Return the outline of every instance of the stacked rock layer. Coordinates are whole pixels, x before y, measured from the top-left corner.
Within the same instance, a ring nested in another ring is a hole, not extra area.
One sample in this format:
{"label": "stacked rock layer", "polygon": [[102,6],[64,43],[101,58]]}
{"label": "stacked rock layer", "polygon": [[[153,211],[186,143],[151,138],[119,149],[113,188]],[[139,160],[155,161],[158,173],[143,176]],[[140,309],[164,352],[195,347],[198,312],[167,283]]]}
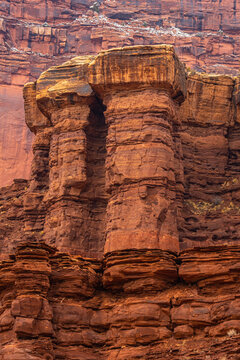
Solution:
{"label": "stacked rock layer", "polygon": [[26,120],[28,126],[36,135],[33,147],[34,156],[30,184],[24,201],[26,234],[41,233],[49,244],[73,253],[101,258],[103,253],[117,250],[151,248],[175,251],[192,247],[236,243],[239,238],[240,187],[239,166],[239,108],[238,104],[239,90],[238,78],[219,75],[206,75],[187,73],[170,45],[156,45],[121,48],[102,52],[97,56],[82,56],[50,69],[43,73],[35,83],[28,83],[24,89]]}
{"label": "stacked rock layer", "polygon": [[1,210],[0,319],[0,360],[15,360],[140,359],[191,359],[200,360],[239,359],[240,346],[239,289],[240,273],[239,214],[240,210],[239,143],[239,79],[234,77],[194,74],[186,73],[171,45],[119,48],[102,52],[96,56],[81,56],[44,72],[36,82],[26,84],[24,91],[26,121],[28,126],[36,135],[33,147],[34,156],[30,182],[17,181],[10,187],[2,189],[0,193]]}
{"label": "stacked rock layer", "polygon": [[33,137],[24,125],[24,114],[22,96],[22,86],[29,81],[35,81],[41,73],[51,65],[57,65],[79,54],[95,54],[102,50],[106,50],[115,47],[166,43],[174,45],[179,57],[187,66],[199,71],[204,71],[216,73],[237,74],[239,68],[240,40],[239,36],[240,24],[240,0],[234,0],[170,0],[95,0],[1,0],[0,5],[0,148],[0,186],[10,185],[14,178],[25,178],[29,179],[32,154],[31,150]]}

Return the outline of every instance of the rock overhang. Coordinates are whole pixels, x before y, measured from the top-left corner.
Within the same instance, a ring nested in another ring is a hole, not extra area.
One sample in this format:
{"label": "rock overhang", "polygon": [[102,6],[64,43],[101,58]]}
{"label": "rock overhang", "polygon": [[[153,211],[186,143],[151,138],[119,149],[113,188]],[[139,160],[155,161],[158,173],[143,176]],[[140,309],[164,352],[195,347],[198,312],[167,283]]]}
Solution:
{"label": "rock overhang", "polygon": [[[91,102],[94,95],[102,99],[107,96],[110,92],[119,91],[133,91],[151,88],[157,91],[166,91],[171,95],[172,99],[181,104],[191,92],[192,84],[199,84],[198,86],[218,89],[222,92],[229,89],[227,97],[231,97],[232,103],[238,114],[237,110],[239,102],[239,78],[235,76],[210,74],[187,71],[185,67],[180,61],[174,50],[174,46],[162,44],[160,45],[149,45],[131,46],[120,48],[115,48],[103,51],[96,55],[88,55],[78,56],[58,66],[54,66],[43,72],[34,85],[36,101],[41,112],[49,118],[51,113],[55,107],[60,108],[66,103],[70,105],[80,101],[87,103]],[[24,86],[29,89],[29,83]],[[238,119],[239,115],[235,114],[234,116]],[[23,92],[27,92],[26,88]]]}
{"label": "rock overhang", "polygon": [[[182,202],[185,187],[190,186],[183,170],[188,160],[188,151],[199,151],[197,162],[201,167],[208,166],[208,161],[215,162],[214,157],[210,156],[210,160],[202,158],[208,150],[225,157],[227,153],[226,133],[238,120],[238,78],[224,75],[203,74],[188,72],[176,56],[173,45],[160,45],[133,46],[102,51],[97,55],[75,57],[61,65],[46,70],[35,83],[28,83],[25,87],[26,122],[33,132],[40,131],[36,145],[43,141],[44,147],[49,146],[55,151],[60,145],[63,158],[68,157],[64,146],[68,146],[67,141],[72,142],[70,157],[75,161],[74,170],[68,159],[66,165],[61,163],[62,159],[47,160],[54,166],[56,173],[45,180],[51,183],[51,196],[44,196],[44,201],[58,195],[60,180],[62,195],[56,198],[64,200],[65,196],[77,199],[85,188],[89,188],[88,181],[92,181],[87,169],[90,136],[89,129],[98,124],[106,125],[104,138],[101,146],[106,155],[102,164],[102,175],[106,193],[101,195],[109,205],[108,215],[116,213],[114,195],[122,191],[122,197],[127,193],[120,188],[129,187],[129,193],[124,202],[126,207],[131,205],[133,198],[138,202],[138,206],[144,214],[143,202],[153,192],[157,190],[159,203],[150,224],[155,223],[158,211],[162,206],[171,209],[166,221],[176,227],[175,205],[179,200],[184,210],[186,203],[194,211],[197,206],[201,208],[202,200],[193,200]],[[157,224],[155,229],[135,229],[129,238],[138,244],[136,248],[158,248],[159,229]],[[114,246],[106,245],[105,252],[110,252],[122,245],[122,250],[128,246],[128,235],[123,228],[117,232],[113,231],[106,244],[114,242]],[[170,227],[167,231],[169,237],[164,235],[162,249],[178,251],[178,237],[170,235],[174,232]],[[175,191],[176,198],[171,198],[171,206],[161,194],[160,187],[165,187],[171,197]],[[202,134],[198,137],[194,129],[201,129]],[[235,151],[236,146],[234,137],[234,144],[229,147]],[[77,153],[74,148],[77,141],[79,148]],[[147,247],[143,239],[147,237],[149,242]],[[193,174],[194,187],[198,183]],[[50,149],[50,155],[46,152],[46,158],[53,156]],[[185,149],[183,155],[181,148],[183,142]],[[210,201],[205,207],[212,209]],[[191,245],[186,239],[187,248]],[[202,194],[204,199],[210,195]],[[146,157],[143,163],[140,157]],[[139,184],[139,190],[133,189]],[[112,194],[112,201],[107,199]],[[161,220],[166,216],[159,215]],[[44,135],[44,127],[48,129]],[[221,166],[216,165],[219,172]],[[198,184],[204,183],[204,178]],[[209,126],[211,131],[206,132]],[[220,190],[224,190],[224,184]]]}
{"label": "rock overhang", "polygon": [[39,106],[44,112],[44,104],[54,101],[58,103],[68,96],[75,95],[79,98],[86,98],[92,95],[91,87],[100,97],[113,88],[120,90],[129,89],[139,87],[139,89],[152,87],[162,91],[166,90],[181,103],[186,95],[186,73],[182,64],[175,53],[173,45],[147,45],[145,46],[134,46],[122,48],[116,48],[101,52],[95,56],[82,56],[76,57],[59,66],[52,67],[41,74],[36,83],[36,99]]}
{"label": "rock overhang", "polygon": [[169,91],[172,97],[183,100],[186,94],[186,76],[183,64],[179,60],[175,53],[173,45],[161,45],[131,46],[130,47],[111,49],[107,51],[103,51],[89,64],[89,81],[91,85],[97,93],[107,92],[113,88],[117,90],[136,88],[147,88],[152,87],[161,90],[165,90]]}

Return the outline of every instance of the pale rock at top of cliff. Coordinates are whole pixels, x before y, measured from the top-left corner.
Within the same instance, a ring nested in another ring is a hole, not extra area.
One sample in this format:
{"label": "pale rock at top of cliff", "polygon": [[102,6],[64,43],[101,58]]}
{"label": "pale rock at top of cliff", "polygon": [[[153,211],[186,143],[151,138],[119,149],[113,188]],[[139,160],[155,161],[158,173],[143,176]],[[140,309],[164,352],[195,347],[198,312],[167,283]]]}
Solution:
{"label": "pale rock at top of cliff", "polygon": [[[100,52],[98,56],[79,56],[58,66],[54,66],[43,72],[37,81],[36,86],[36,98],[39,105],[46,99],[51,99],[60,102],[63,96],[69,94],[75,94],[82,97],[92,95],[88,83],[95,89],[103,88],[106,92],[114,86],[118,88],[131,86],[131,84],[148,87],[151,86],[169,90],[173,97],[181,96],[185,97],[186,93],[186,75],[183,64],[179,60],[175,53],[174,47],[170,45],[157,45],[135,46],[123,48],[118,48]],[[147,58],[146,62],[143,60]]]}
{"label": "pale rock at top of cliff", "polygon": [[23,95],[25,102],[24,101],[25,115],[25,121],[27,125],[32,132],[36,133],[37,129],[42,128],[49,126],[49,121],[40,110],[37,104],[36,97],[36,83],[32,82],[25,84],[23,91]]}
{"label": "pale rock at top of cliff", "polygon": [[88,65],[94,58],[94,56],[85,56],[80,56],[72,59],[59,66],[55,66],[42,73],[36,83],[36,100],[43,113],[45,112],[49,117],[48,111],[52,112],[54,110],[49,108],[56,106],[59,107],[66,103],[72,104],[78,100],[93,96],[93,91],[88,83]]}
{"label": "pale rock at top of cliff", "polygon": [[154,87],[169,91],[172,97],[179,97],[184,98],[186,93],[186,76],[183,64],[179,60],[172,45],[162,45],[157,45],[135,46],[123,48],[118,48],[100,52],[100,53],[89,66],[89,82],[97,92],[110,92],[112,88],[119,89],[123,88],[131,89],[131,87]]}

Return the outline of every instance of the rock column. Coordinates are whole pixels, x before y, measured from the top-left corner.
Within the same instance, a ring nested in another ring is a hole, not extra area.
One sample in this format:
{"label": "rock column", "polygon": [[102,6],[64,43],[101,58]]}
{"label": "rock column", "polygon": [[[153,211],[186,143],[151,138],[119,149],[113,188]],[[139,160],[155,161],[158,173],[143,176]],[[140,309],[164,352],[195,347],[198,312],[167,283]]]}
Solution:
{"label": "rock column", "polygon": [[89,216],[88,199],[83,194],[87,184],[87,142],[86,129],[89,124],[91,115],[93,116],[91,109],[95,100],[93,92],[85,79],[87,72],[87,67],[91,58],[87,57],[83,57],[65,64],[61,67],[55,67],[42,74],[37,83],[37,100],[39,108],[50,118],[52,129],[49,156],[49,187],[43,200],[46,205],[47,211],[45,220],[44,233],[47,242],[51,244],[56,244],[59,249],[80,253],[84,255],[88,249],[88,238],[86,235],[86,229],[89,225],[88,220]]}
{"label": "rock column", "polygon": [[179,103],[184,99],[185,87],[185,73],[171,46],[161,46],[132,47],[122,50],[118,49],[101,53],[90,66],[90,83],[95,91],[102,97],[107,109],[105,114],[108,127],[106,169],[106,186],[110,197],[107,209],[107,220],[105,253],[127,249],[158,249],[178,251],[179,245],[177,222],[177,193],[181,186],[183,174],[175,133],[179,123],[177,114]]}
{"label": "rock column", "polygon": [[[94,58],[90,56],[83,56],[74,59],[60,66],[52,67],[41,75],[36,84],[32,84],[25,88],[25,102],[27,123],[31,130],[37,133],[34,149],[34,160],[30,188],[25,200],[26,230],[31,233],[35,232],[49,244],[55,245],[61,250],[88,256],[98,257],[103,252],[104,234],[104,220],[106,204],[104,183],[105,179],[104,171],[105,147],[105,127],[101,105],[87,81],[88,64]],[[35,113],[39,113],[42,118],[46,120],[46,124],[39,123]],[[45,154],[39,155],[39,151]]]}
{"label": "rock column", "polygon": [[23,90],[25,110],[25,120],[28,127],[35,135],[33,146],[33,152],[34,156],[31,168],[31,179],[29,187],[24,198],[25,226],[25,234],[31,237],[43,231],[45,215],[45,207],[42,201],[45,193],[47,191],[49,179],[49,152],[51,132],[51,124],[49,120],[40,110],[37,105],[36,98],[36,83],[31,82],[26,84]]}

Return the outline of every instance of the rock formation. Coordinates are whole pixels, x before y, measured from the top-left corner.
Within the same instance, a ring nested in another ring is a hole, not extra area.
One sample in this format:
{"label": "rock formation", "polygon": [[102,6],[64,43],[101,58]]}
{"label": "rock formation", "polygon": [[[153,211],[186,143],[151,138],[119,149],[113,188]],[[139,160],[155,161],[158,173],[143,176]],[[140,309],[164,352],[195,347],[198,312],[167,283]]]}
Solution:
{"label": "rock formation", "polygon": [[18,180],[10,187],[2,188],[0,194],[1,253],[0,274],[0,360],[7,360],[148,359],[238,360],[240,350],[239,285],[240,279],[239,206],[239,78],[228,76],[187,73],[170,45],[120,47],[105,51],[96,56],[81,56],[43,72],[37,81],[26,84],[24,90],[26,121],[30,130],[35,133],[32,168],[30,181]]}
{"label": "rock formation", "polygon": [[0,186],[10,185],[14,178],[29,178],[32,155],[31,150],[32,138],[31,134],[24,125],[24,115],[21,88],[24,83],[37,80],[41,72],[50,66],[60,64],[76,55],[89,54],[95,54],[102,49],[106,50],[113,47],[165,43],[175,45],[177,53],[182,61],[188,66],[198,71],[202,71],[231,74],[237,74],[239,67],[239,20],[240,0],[215,0],[209,1],[177,0],[173,1],[163,0],[140,1],[90,0],[1,0],[0,9],[0,105],[0,140],[1,144],[0,153]]}
{"label": "rock formation", "polygon": [[49,244],[65,250],[70,249],[82,255],[101,257],[105,243],[105,252],[128,249],[131,242],[135,248],[160,248],[164,250],[176,251],[194,246],[210,245],[237,242],[239,235],[239,167],[238,134],[239,130],[238,91],[238,79],[229,76],[186,73],[171,46],[159,45],[110,50],[97,55],[78,57],[60,66],[50,68],[40,76],[36,83],[27,83],[24,92],[27,125],[36,135],[34,146],[34,156],[31,181],[25,201],[26,232],[43,231]]}
{"label": "rock formation", "polygon": [[[53,248],[29,242],[19,246],[15,256],[1,264],[0,271],[1,275],[0,358],[4,360],[40,360],[64,359],[68,360],[95,359],[179,359],[239,359],[239,332],[240,328],[239,307],[239,247],[230,246],[189,250],[185,251],[178,258],[166,251],[154,250],[138,250],[115,252],[105,259],[103,265],[97,261],[55,252]],[[110,277],[108,271],[115,268]]]}

